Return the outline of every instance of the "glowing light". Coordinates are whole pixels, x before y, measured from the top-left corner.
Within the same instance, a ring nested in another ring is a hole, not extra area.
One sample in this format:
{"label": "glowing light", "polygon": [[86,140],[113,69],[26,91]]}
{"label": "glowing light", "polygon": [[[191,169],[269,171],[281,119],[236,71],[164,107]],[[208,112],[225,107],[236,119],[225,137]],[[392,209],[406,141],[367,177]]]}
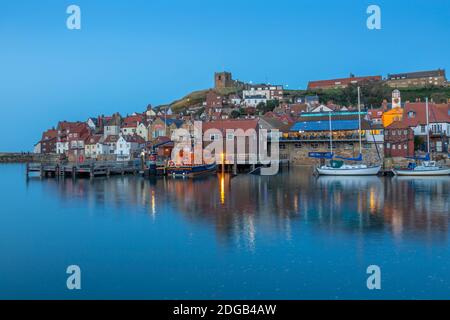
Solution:
{"label": "glowing light", "polygon": [[151,199],[152,215],[153,216],[155,216],[156,212],[156,204],[155,193],[156,192],[152,191]]}
{"label": "glowing light", "polygon": [[221,204],[224,204],[225,202],[225,179],[224,175],[221,175],[220,182],[220,200]]}

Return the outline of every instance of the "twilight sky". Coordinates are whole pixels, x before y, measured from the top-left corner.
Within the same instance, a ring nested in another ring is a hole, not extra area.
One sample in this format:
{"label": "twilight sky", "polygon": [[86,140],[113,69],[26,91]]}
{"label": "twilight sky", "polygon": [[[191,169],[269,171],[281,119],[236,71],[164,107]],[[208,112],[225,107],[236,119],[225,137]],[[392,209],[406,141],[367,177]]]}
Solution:
{"label": "twilight sky", "polygon": [[[43,130],[56,125],[58,120],[84,120],[88,117],[118,111],[124,114],[143,110],[148,103],[155,105],[169,102],[194,90],[212,87],[214,71],[224,70],[231,71],[234,77],[245,81],[279,83],[294,88],[305,88],[308,81],[346,76],[351,72],[357,75],[385,75],[398,72],[443,68],[450,72],[450,2],[446,0],[344,0],[340,1],[312,0],[279,0],[275,1],[253,0],[132,0],[74,0],[70,1],[54,0],[7,0],[0,3],[0,109],[3,117],[2,132],[7,134],[0,141],[0,151],[30,151]],[[373,31],[366,28],[366,9],[371,4],[380,5],[382,12],[382,29]],[[71,3],[81,7],[81,30],[67,30],[66,25],[66,9]]]}

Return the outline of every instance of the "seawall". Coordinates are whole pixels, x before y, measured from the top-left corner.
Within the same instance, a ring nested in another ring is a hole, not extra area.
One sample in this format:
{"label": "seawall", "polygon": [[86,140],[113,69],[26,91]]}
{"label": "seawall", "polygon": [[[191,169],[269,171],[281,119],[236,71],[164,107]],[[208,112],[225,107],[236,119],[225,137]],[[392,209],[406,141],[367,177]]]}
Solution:
{"label": "seawall", "polygon": [[24,153],[14,153],[0,152],[0,163],[17,163],[40,162],[49,162],[56,161],[59,157],[59,155],[55,154],[46,154]]}

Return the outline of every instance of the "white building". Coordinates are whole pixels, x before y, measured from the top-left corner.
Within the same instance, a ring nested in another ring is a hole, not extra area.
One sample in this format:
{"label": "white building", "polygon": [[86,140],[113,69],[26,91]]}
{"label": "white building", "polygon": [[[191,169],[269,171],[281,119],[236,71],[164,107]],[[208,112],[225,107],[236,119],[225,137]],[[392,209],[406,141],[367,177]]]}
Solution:
{"label": "white building", "polygon": [[69,145],[68,141],[64,140],[60,141],[57,141],[56,144],[56,153],[59,154],[65,154],[69,149]]}
{"label": "white building", "polygon": [[134,136],[128,135],[121,135],[117,141],[116,144],[115,154],[117,155],[117,159],[125,161],[131,159],[132,155],[136,153],[142,149],[145,145],[145,141],[142,137],[135,135]]}
{"label": "white building", "polygon": [[265,95],[257,95],[253,96],[246,96],[244,99],[244,105],[248,107],[256,107],[258,104],[263,103],[267,103],[267,99],[268,100]]}

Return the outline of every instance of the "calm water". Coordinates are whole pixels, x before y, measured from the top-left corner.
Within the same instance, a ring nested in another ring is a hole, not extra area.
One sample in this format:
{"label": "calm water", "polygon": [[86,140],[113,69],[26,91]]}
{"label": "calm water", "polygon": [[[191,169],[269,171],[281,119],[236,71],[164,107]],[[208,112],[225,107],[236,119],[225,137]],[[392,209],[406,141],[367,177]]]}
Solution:
{"label": "calm water", "polygon": [[[25,179],[25,167],[21,165],[0,165],[2,207],[0,215],[0,298],[143,298],[156,299],[238,298],[270,299],[353,298],[450,298],[450,247],[449,243],[450,177],[429,179],[387,178],[314,178],[308,168],[300,168],[272,177],[239,176],[233,179],[212,177],[194,181],[165,179],[151,181],[131,176],[103,179],[55,180]],[[75,292],[66,290],[66,266],[78,264],[82,271],[82,291]],[[372,264],[380,265],[382,272],[382,290],[374,292],[366,288],[366,267]]]}

